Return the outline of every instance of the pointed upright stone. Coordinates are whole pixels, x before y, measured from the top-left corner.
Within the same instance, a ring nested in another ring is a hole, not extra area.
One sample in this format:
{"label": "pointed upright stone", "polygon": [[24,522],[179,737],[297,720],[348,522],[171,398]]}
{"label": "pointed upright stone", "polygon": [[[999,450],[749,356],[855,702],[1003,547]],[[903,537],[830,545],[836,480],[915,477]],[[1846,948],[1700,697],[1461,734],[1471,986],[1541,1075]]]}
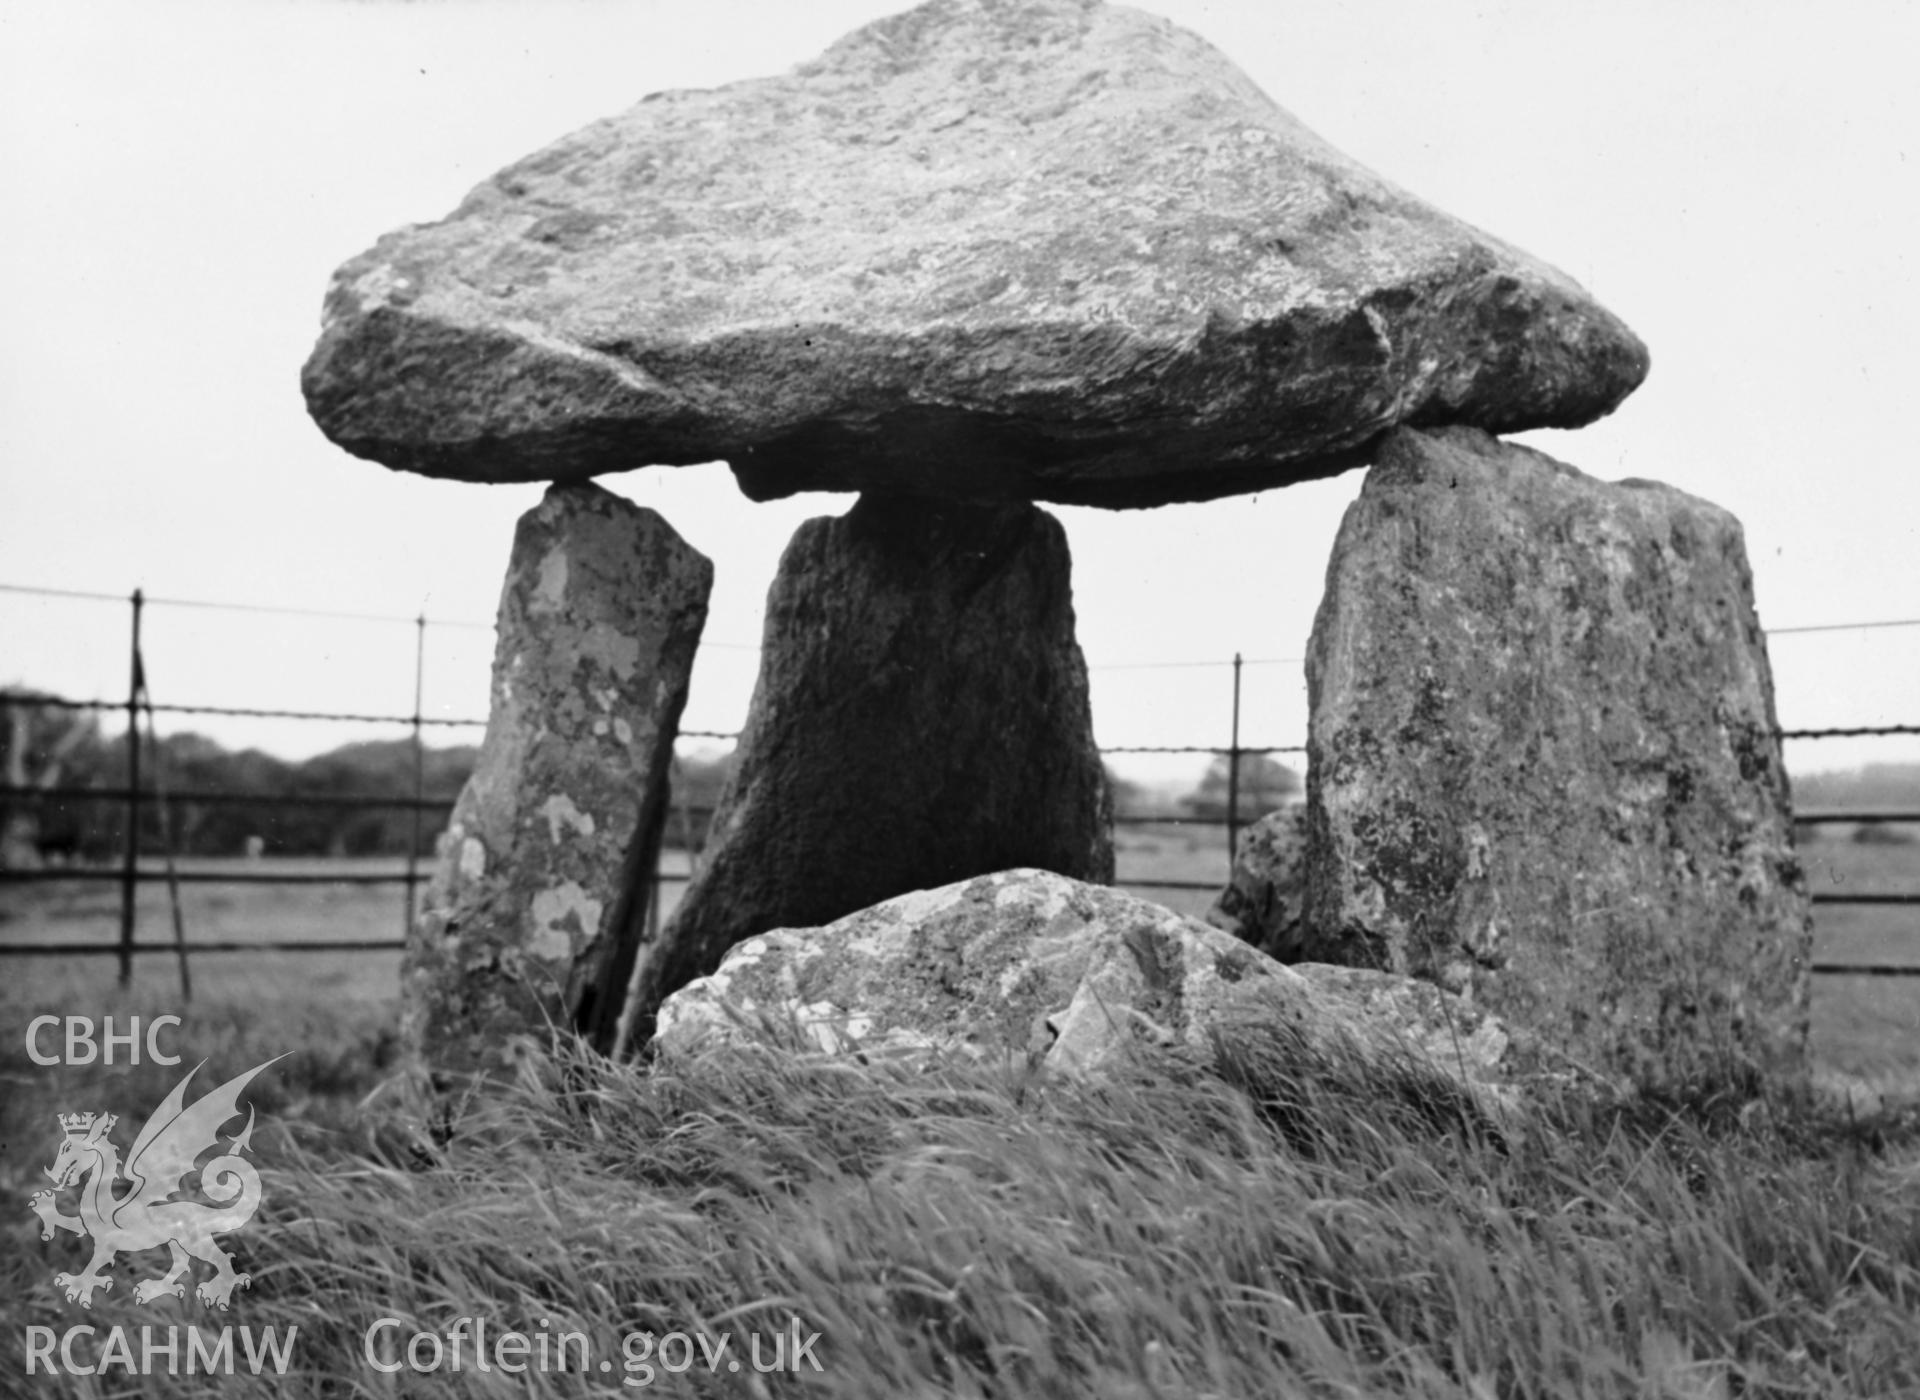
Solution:
{"label": "pointed upright stone", "polygon": [[1228,932],[1281,962],[1292,962],[1306,938],[1303,922],[1307,886],[1306,869],[1307,826],[1305,804],[1292,804],[1264,815],[1242,833],[1227,885],[1204,916],[1209,924]]}
{"label": "pointed upright stone", "polygon": [[641,951],[635,1007],[642,1039],[661,1000],[693,978],[710,973],[736,942],[774,928],[818,926],[899,894],[1022,865],[1102,884],[1113,878],[1109,795],[1092,731],[1085,666],[1074,633],[1067,541],[1058,522],[1029,504],[979,507],[864,495],[845,516],[805,522],[786,549],[768,597],[761,668],[733,773],[720,799],[701,869],[657,943]]}
{"label": "pointed upright stone", "polygon": [[554,487],[518,523],[499,611],[491,713],[479,761],[451,816],[442,858],[409,941],[403,971],[403,1035],[409,1051],[432,1070],[462,1073],[502,1067],[514,1036],[576,1027],[606,1042],[614,1026],[645,912],[643,893],[659,847],[672,750],[712,582],[712,566],[656,514],[590,484]]}
{"label": "pointed upright stone", "polygon": [[1131,507],[1214,497],[1328,475],[1369,459],[1379,434],[1397,424],[1466,423],[1497,431],[1583,424],[1612,410],[1646,375],[1648,354],[1634,334],[1564,273],[1420,201],[1333,149],[1199,37],[1137,10],[1085,0],[938,0],[863,27],[788,75],[653,96],[500,171],[443,221],[396,231],[337,271],[302,386],[317,424],[346,450],[408,471],[480,481],[572,479],[647,465],[727,460],[756,500],[821,488]]}
{"label": "pointed upright stone", "polygon": [[1725,510],[1654,482],[1600,483],[1540,453],[1460,428],[1393,435],[1341,526],[1309,650],[1309,887],[1302,958],[1410,973],[1459,992],[1588,1068],[1646,1090],[1745,1092],[1804,1079],[1808,1019],[1810,903],[1794,848],[1770,671],[1739,523]]}

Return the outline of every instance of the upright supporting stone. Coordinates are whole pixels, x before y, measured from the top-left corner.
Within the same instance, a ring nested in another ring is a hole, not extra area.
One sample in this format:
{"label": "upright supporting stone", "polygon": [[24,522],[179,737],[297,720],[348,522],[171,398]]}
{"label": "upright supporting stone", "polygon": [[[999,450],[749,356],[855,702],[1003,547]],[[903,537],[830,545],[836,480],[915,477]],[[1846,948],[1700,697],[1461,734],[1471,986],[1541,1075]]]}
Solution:
{"label": "upright supporting stone", "polygon": [[1237,937],[1282,962],[1293,962],[1306,937],[1303,922],[1307,886],[1306,871],[1307,826],[1305,805],[1291,805],[1264,815],[1242,834],[1227,885],[1206,914],[1206,922]]}
{"label": "upright supporting stone", "polygon": [[1810,925],[1808,896],[1792,844],[1787,782],[1781,765],[1771,677],[1738,521],[1722,509],[1652,482],[1601,483],[1547,457],[1469,429],[1392,433],[1338,536],[1307,660],[1310,705],[1308,958],[1406,972],[1462,992],[1591,1069],[1649,1091],[1747,1091],[1804,1077]]}
{"label": "upright supporting stone", "polygon": [[513,1035],[572,1027],[609,1042],[644,919],[647,881],[661,836],[672,748],[712,584],[712,566],[657,515],[590,484],[554,487],[519,521],[499,611],[490,718],[478,766],[455,806],[442,861],[410,940],[404,968],[404,1035],[411,1051],[436,1071],[470,1072],[502,1066]]}
{"label": "upright supporting stone", "polygon": [[701,871],[657,943],[643,950],[637,981],[637,1033],[651,1035],[653,1011],[670,992],[713,970],[734,943],[775,928],[818,926],[903,893],[1015,867],[1034,867],[1090,882],[1112,881],[1110,801],[1092,731],[1085,667],[1074,633],[1068,547],[1059,523],[1031,505],[974,506],[869,494],[844,517],[811,519],[795,533],[769,593],[761,668],[732,778],[722,794]]}

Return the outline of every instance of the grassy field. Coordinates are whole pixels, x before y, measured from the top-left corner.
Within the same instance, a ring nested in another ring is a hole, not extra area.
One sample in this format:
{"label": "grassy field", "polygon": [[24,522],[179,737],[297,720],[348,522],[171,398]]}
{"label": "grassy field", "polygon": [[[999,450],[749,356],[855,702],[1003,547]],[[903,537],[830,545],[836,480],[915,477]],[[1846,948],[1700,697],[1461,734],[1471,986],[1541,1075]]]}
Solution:
{"label": "grassy field", "polygon": [[[218,1078],[291,1050],[250,1092],[265,1191],[258,1217],[228,1241],[253,1280],[226,1315],[172,1297],[135,1306],[130,1283],[160,1272],[155,1255],[139,1256],[88,1314],[64,1303],[50,1278],[82,1253],[68,1234],[43,1243],[22,1201],[0,1262],[0,1391],[37,1396],[563,1396],[633,1394],[876,1397],[1560,1397],[1915,1396],[1920,1385],[1920,1133],[1900,1120],[1850,1124],[1784,1105],[1736,1118],[1690,1109],[1609,1113],[1551,1104],[1523,1129],[1500,1135],[1435,1087],[1341,1064],[1282,1061],[1278,1043],[1235,1042],[1224,1079],[1146,1061],[1099,1088],[1037,1083],[1012,1067],[863,1064],[787,1050],[665,1067],[615,1066],[566,1049],[525,1061],[518,1081],[423,1126],[356,1101],[386,1069],[391,1035],[369,1009],[274,1000],[267,988],[247,1007],[195,1005],[181,1049]],[[159,1066],[40,1070],[12,1039],[0,1049],[4,1187],[20,1202],[58,1139],[46,1116],[83,1107],[143,1118],[175,1076]],[[74,1353],[86,1365],[113,1327],[274,1328],[285,1375],[25,1374],[21,1338],[95,1327]],[[573,1368],[508,1377],[472,1369],[473,1318],[502,1333],[549,1338]],[[422,1367],[463,1332],[467,1368],[387,1373],[416,1333]],[[794,1369],[728,1372],[726,1356],[773,1361],[775,1340],[816,1337]]]}
{"label": "grassy field", "polygon": [[[337,885],[183,885],[183,921],[189,942],[401,938],[404,904],[398,887]],[[1920,1098],[1920,977],[1819,976],[1813,986],[1814,1050],[1821,1071],[1855,1082],[1866,1093]],[[190,960],[195,988],[205,995],[228,998],[260,985],[302,989],[316,1001],[365,1003],[391,1000],[397,983],[397,952],[286,953],[203,953]],[[1167,826],[1122,828],[1118,838],[1121,884],[1182,912],[1202,918],[1226,872],[1225,833],[1216,827]],[[112,944],[118,935],[118,887],[95,884],[0,888],[0,943]],[[1920,965],[1920,908],[1823,906],[1816,909],[1815,959],[1862,965]],[[1846,831],[1802,846],[1810,884],[1817,893],[1920,891],[1920,841],[1861,845]],[[7,959],[0,1009],[47,1003],[80,1004],[112,992],[118,972],[114,957]],[[289,862],[187,862],[184,869],[398,874],[403,861]],[[149,883],[139,890],[139,940],[171,946],[171,917],[165,885]],[[135,961],[135,984],[154,993],[178,989],[177,959],[171,951],[139,954]],[[685,875],[685,855],[668,851],[662,867],[670,875]],[[663,911],[670,914],[684,885],[663,883]],[[1208,883],[1207,891],[1153,887],[1154,880]]]}
{"label": "grassy field", "polygon": [[[1447,1094],[1336,1064],[1289,1068],[1263,1043],[1231,1045],[1225,1080],[1154,1062],[1098,1091],[1035,1083],[1013,1068],[862,1065],[795,1052],[678,1067],[609,1066],[559,1045],[502,1092],[429,1112],[392,1082],[397,953],[199,953],[194,1003],[181,1005],[171,954],[142,954],[131,991],[116,991],[112,958],[10,959],[0,994],[0,1190],[17,1204],[0,1225],[0,1393],[75,1396],[677,1395],[1546,1397],[1920,1396],[1920,1113],[1897,1102],[1920,1082],[1919,979],[1817,978],[1816,1051],[1824,1071],[1880,1084],[1894,1103],[1776,1104],[1732,1118],[1700,1104],[1606,1113],[1552,1104],[1516,1135],[1495,1133]],[[25,1206],[60,1140],[52,1115],[86,1109],[121,1114],[123,1147],[182,1071],[155,1064],[42,1067],[27,1059],[23,1022],[36,1012],[184,1016],[178,1049],[205,1086],[284,1053],[250,1090],[265,1203],[229,1244],[254,1280],[225,1315],[185,1298],[134,1305],[131,1283],[163,1271],[163,1254],[131,1255],[91,1313],[65,1303],[51,1276],[85,1262],[73,1235],[44,1240]],[[97,1328],[75,1356],[98,1356],[109,1327],[221,1326],[299,1330],[284,1376],[24,1374],[26,1329]],[[186,887],[189,940],[397,937],[401,902],[392,887]],[[367,1331],[385,1317],[388,1343],[430,1333],[443,1348],[462,1317],[589,1353],[587,1372],[380,1371],[368,1362]],[[10,890],[5,941],[111,941],[118,909],[112,890]],[[1166,827],[1125,835],[1123,878],[1205,880],[1225,870],[1219,835]],[[1860,888],[1920,887],[1913,848],[1835,841],[1807,849],[1815,879]],[[1912,957],[1902,910],[1821,910],[1820,955],[1866,960]],[[171,937],[164,886],[142,891],[142,938]],[[760,1375],[777,1334],[788,1348],[818,1332],[805,1364]],[[1209,895],[1167,891],[1168,903],[1199,913]]]}

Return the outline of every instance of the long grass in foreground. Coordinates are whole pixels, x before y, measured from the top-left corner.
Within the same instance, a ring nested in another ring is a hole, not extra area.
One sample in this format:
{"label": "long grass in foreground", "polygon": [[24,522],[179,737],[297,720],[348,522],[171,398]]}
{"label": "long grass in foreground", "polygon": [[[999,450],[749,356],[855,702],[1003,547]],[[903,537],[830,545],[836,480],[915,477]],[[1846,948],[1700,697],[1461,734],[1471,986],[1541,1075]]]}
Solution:
{"label": "long grass in foreground", "polygon": [[[1920,1176],[1900,1165],[1913,1146],[1775,1109],[1716,1124],[1694,1115],[1549,1108],[1521,1128],[1495,1131],[1435,1086],[1332,1063],[1295,1071],[1255,1042],[1238,1047],[1229,1081],[1161,1061],[1094,1088],[968,1065],[858,1062],[780,1050],[657,1068],[612,1065],[564,1046],[436,1132],[349,1122],[274,1142],[261,1214],[233,1242],[254,1279],[228,1316],[172,1300],[136,1308],[123,1284],[82,1317],[46,1281],[77,1254],[70,1235],[44,1247],[33,1232],[4,1278],[10,1347],[26,1325],[299,1327],[286,1376],[33,1376],[28,1394],[535,1395],[666,1393],[728,1395],[1703,1397],[1920,1394]],[[508,1331],[559,1342],[570,1370],[474,1370],[474,1323],[484,1319],[489,1349]],[[757,1372],[774,1350],[817,1333],[799,1368]],[[446,1365],[457,1332],[465,1369]]]}

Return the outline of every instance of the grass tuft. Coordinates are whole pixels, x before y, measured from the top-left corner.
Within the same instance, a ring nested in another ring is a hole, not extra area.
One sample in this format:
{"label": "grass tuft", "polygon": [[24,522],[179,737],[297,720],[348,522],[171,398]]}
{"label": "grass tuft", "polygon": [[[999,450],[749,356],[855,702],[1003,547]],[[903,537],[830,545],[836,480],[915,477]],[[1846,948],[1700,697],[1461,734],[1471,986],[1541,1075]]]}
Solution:
{"label": "grass tuft", "polygon": [[[256,1382],[246,1377],[34,1377],[32,1394],[456,1396],[633,1394],[621,1342],[629,1332],[730,1332],[739,1358],[751,1333],[818,1332],[820,1372],[742,1373],[652,1375],[667,1394],[751,1395],[1642,1397],[1897,1395],[1920,1389],[1920,1137],[1910,1122],[1849,1123],[1794,1102],[1728,1115],[1682,1105],[1593,1106],[1572,1098],[1495,1125],[1458,1086],[1407,1069],[1320,1057],[1259,1031],[1223,1038],[1217,1075],[1173,1059],[1142,1060],[1096,1085],[1043,1080],[1020,1066],[828,1057],[783,1044],[648,1066],[612,1064],[568,1043],[525,1057],[518,1078],[429,1126],[409,1128],[401,1095],[355,1108],[389,1058],[380,1028],[313,1031],[348,1050],[291,1059],[261,1144],[266,1203],[233,1242],[255,1281],[216,1321],[190,1303],[136,1306],[118,1285],[84,1322],[300,1327],[294,1374]],[[382,1375],[364,1362],[366,1330],[380,1317],[442,1336],[458,1317],[485,1317],[491,1332],[584,1333],[595,1371]],[[9,1333],[82,1321],[47,1282],[79,1252],[71,1235],[43,1245],[23,1209],[14,1262],[0,1271]],[[231,1022],[222,1071],[287,1050],[287,1025]],[[111,1087],[150,1107],[171,1080],[162,1075]],[[50,1159],[51,1134],[27,1127],[20,1138]],[[158,1257],[141,1257],[129,1278],[157,1272]]]}

